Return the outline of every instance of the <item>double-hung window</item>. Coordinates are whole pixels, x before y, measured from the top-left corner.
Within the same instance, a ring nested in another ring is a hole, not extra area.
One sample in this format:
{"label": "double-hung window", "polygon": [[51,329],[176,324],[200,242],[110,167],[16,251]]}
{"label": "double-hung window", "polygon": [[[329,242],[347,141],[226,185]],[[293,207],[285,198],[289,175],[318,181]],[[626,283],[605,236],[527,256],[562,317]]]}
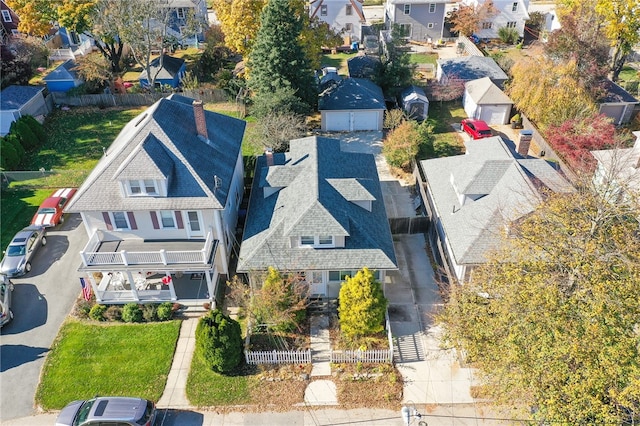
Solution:
{"label": "double-hung window", "polygon": [[176,10],[176,14],[178,19],[184,19],[186,15],[185,10],[184,8],[177,8]]}
{"label": "double-hung window", "polygon": [[327,5],[321,5],[321,9],[320,12],[321,16],[327,16]]}
{"label": "double-hung window", "polygon": [[113,221],[113,225],[116,229],[120,229],[125,230],[130,229],[129,221],[128,220],[127,215],[125,212],[119,211],[117,212],[113,212],[111,213]]}
{"label": "double-hung window", "polygon": [[158,195],[158,191],[156,183],[153,179],[145,179],[141,180],[136,179],[130,180],[127,183],[129,195],[136,196],[145,196]]}
{"label": "double-hung window", "polygon": [[346,15],[348,16],[352,15],[353,11],[353,9],[352,5],[347,5],[346,8]]}
{"label": "double-hung window", "polygon": [[518,2],[514,2],[512,5],[512,12],[517,12],[518,8]]}
{"label": "double-hung window", "polygon": [[314,236],[308,235],[310,236],[301,236],[299,244],[300,246],[313,247],[321,248],[322,247],[334,247],[334,238],[330,235],[326,235]]}
{"label": "double-hung window", "polygon": [[411,11],[411,4],[404,4],[403,11],[404,15],[410,15]]}
{"label": "double-hung window", "polygon": [[516,28],[517,22],[515,21],[510,21],[512,22],[507,22],[506,27],[509,28]]}
{"label": "double-hung window", "polygon": [[12,22],[12,20],[10,12],[7,10],[3,10],[1,11],[2,13],[3,21],[6,22]]}
{"label": "double-hung window", "polygon": [[175,217],[174,212],[172,211],[167,210],[163,210],[159,212],[161,221],[162,228],[176,228]]}
{"label": "double-hung window", "polygon": [[436,11],[436,4],[434,3],[430,3],[429,6],[429,13],[435,13]]}

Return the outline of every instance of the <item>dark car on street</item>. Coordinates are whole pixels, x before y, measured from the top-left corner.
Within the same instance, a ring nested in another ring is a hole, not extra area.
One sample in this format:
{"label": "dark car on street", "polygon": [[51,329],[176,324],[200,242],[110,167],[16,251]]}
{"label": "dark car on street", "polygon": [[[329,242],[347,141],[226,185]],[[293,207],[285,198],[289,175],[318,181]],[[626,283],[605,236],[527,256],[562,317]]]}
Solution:
{"label": "dark car on street", "polygon": [[91,426],[106,425],[129,426],[152,426],[155,420],[156,414],[155,404],[151,401],[145,399],[129,397],[97,397],[89,400],[80,400],[74,401],[65,406],[59,414],[56,420],[55,426]]}
{"label": "dark car on street", "polygon": [[13,284],[6,275],[0,275],[0,327],[2,327],[13,319],[13,313],[11,309],[11,304],[12,292],[14,287]]}

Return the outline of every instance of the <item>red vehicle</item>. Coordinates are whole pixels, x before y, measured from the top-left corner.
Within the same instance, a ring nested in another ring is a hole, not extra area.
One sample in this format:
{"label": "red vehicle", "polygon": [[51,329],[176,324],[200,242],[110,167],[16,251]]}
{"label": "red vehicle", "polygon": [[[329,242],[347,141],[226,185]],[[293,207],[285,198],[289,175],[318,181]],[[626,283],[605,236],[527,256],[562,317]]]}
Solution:
{"label": "red vehicle", "polygon": [[40,205],[39,209],[32,219],[31,224],[47,227],[52,227],[64,221],[63,214],[63,209],[76,192],[77,188],[64,188],[56,191]]}
{"label": "red vehicle", "polygon": [[479,139],[493,136],[492,135],[492,131],[485,121],[473,119],[462,119],[461,124],[462,130],[464,131],[472,137],[472,139]]}

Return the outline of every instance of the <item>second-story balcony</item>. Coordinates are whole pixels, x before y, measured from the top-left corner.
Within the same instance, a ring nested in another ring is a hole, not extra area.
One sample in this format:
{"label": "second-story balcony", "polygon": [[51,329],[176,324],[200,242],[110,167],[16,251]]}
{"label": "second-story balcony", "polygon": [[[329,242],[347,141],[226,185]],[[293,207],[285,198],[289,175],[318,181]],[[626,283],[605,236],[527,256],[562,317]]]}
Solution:
{"label": "second-story balcony", "polygon": [[83,269],[92,270],[117,266],[128,267],[134,267],[139,266],[147,269],[151,267],[188,267],[194,269],[209,269],[213,264],[218,241],[214,239],[210,230],[205,239],[179,240],[152,240],[136,237],[121,239],[116,234],[102,230],[96,230],[80,254],[83,264]]}

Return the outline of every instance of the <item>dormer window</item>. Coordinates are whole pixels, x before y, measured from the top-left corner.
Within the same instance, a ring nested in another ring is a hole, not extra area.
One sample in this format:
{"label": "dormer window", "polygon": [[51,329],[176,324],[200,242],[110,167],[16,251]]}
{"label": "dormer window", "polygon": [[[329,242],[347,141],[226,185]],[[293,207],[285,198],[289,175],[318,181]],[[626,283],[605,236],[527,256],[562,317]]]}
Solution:
{"label": "dormer window", "polygon": [[334,237],[329,235],[323,235],[319,236],[300,236],[299,246],[320,248],[327,247],[334,247],[335,245]]}
{"label": "dormer window", "polygon": [[129,195],[134,196],[154,196],[159,194],[155,181],[151,179],[137,180],[127,180],[127,187]]}

